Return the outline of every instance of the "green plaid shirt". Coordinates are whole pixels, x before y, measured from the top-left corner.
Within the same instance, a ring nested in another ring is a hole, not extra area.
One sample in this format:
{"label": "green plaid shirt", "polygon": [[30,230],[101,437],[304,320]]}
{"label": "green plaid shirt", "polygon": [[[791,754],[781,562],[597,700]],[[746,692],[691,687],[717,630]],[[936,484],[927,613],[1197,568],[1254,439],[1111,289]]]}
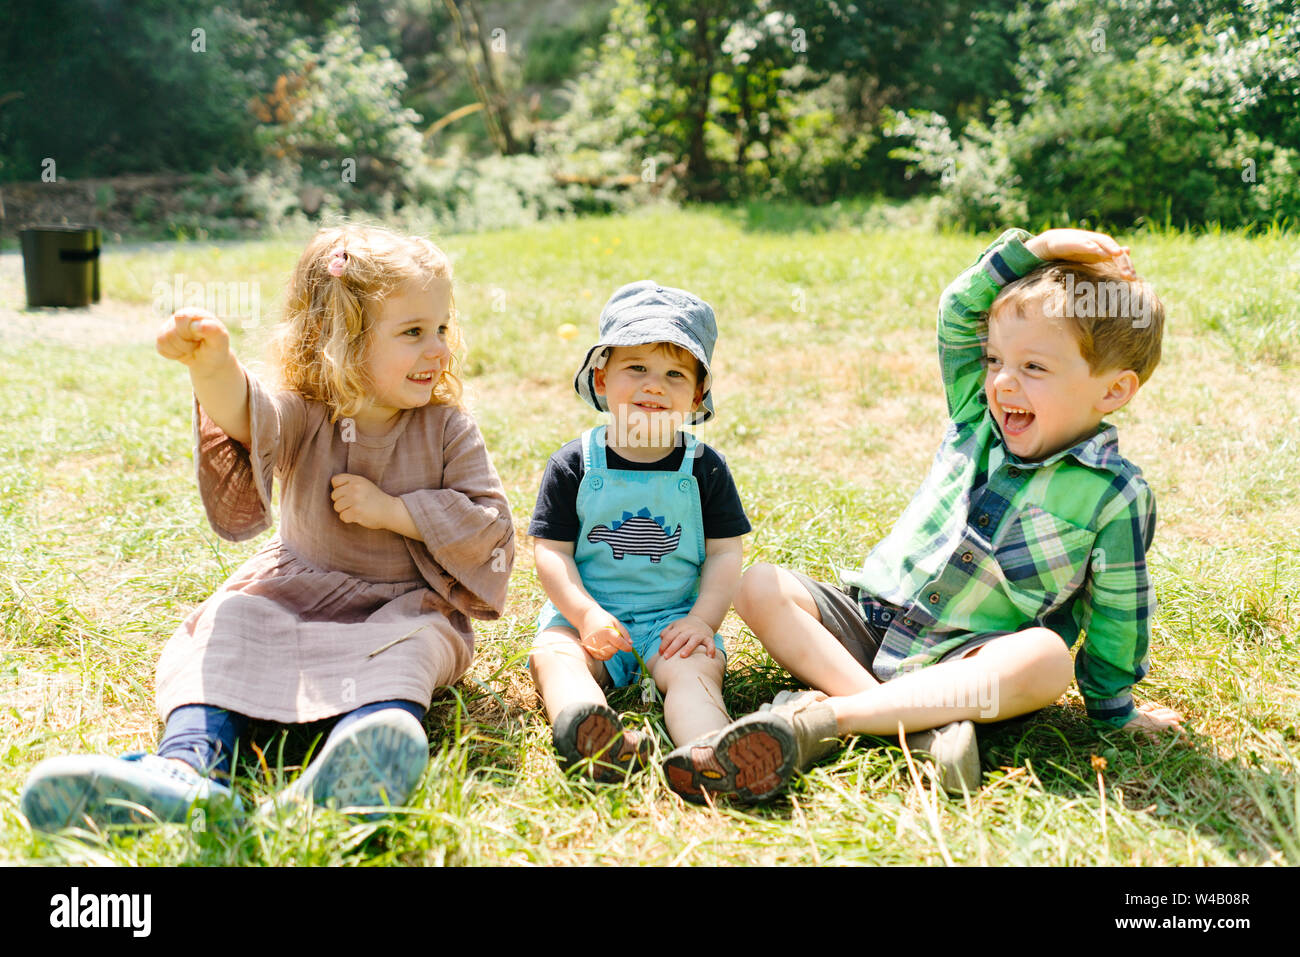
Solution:
{"label": "green plaid shirt", "polygon": [[983,363],[987,313],[1002,287],[1043,264],[1023,244],[1031,234],[1010,229],[941,295],[937,342],[951,420],[929,476],[888,536],[872,551],[859,572],[842,571],[842,580],[861,589],[865,613],[885,634],[872,668],[882,680],[933,662],[977,636],[1006,634],[1034,626],[1047,626],[1071,646],[1084,634],[1076,659],[1076,676],[1090,716],[1108,726],[1121,727],[1135,713],[1130,688],[1146,674],[1149,633],[1157,605],[1144,558],[1155,527],[1155,501],[1139,470],[1119,455],[1116,429],[1104,422],[1096,434],[1039,462],[1021,461],[1005,447],[986,402]]}

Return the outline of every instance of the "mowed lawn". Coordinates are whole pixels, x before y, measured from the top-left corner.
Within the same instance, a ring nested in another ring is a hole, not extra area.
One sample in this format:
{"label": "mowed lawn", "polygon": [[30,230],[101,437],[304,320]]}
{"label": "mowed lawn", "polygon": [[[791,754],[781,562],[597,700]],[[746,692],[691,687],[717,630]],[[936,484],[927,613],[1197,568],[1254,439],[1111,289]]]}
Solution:
{"label": "mowed lawn", "polygon": [[[0,256],[0,524],[0,862],[338,864],[1225,864],[1300,863],[1300,648],[1300,468],[1300,239],[1293,234],[1138,234],[1121,237],[1168,307],[1164,361],[1132,405],[1117,415],[1123,453],[1142,467],[1157,497],[1159,520],[1150,559],[1161,605],[1140,700],[1155,699],[1184,713],[1189,733],[1153,743],[1090,728],[1075,689],[1041,715],[983,736],[984,790],[964,801],[944,798],[890,740],[856,739],[766,808],[684,805],[654,769],[624,786],[597,786],[561,775],[524,661],[542,600],[525,531],[547,456],[598,418],[572,391],[572,373],[594,337],[600,304],[620,283],[646,277],[693,290],[714,304],[721,328],[714,365],[718,418],[699,433],[728,457],[752,523],[745,560],[775,562],[827,579],[836,565],[855,565],[888,530],[925,474],[945,425],[933,331],[938,293],[991,239],[902,226],[801,231],[797,216],[651,209],[635,214],[439,240],[456,261],[456,298],[468,339],[467,396],[508,492],[521,542],[505,617],[480,626],[473,670],[430,711],[431,766],[408,811],[378,824],[318,813],[315,826],[256,822],[225,828],[212,821],[71,839],[34,836],[17,810],[22,779],[41,758],[72,752],[116,753],[153,747],[160,727],[153,712],[153,666],[168,635],[264,539],[232,546],[208,528],[194,484],[187,375],[153,351],[160,283],[256,283],[261,322],[232,321],[238,355],[254,368],[302,240],[109,248],[102,261],[105,302],[94,309],[25,311],[19,258]],[[724,626],[731,662],[726,697],[736,716],[792,685],[733,614]],[[300,765],[310,738],[264,733],[242,763],[241,790],[255,800]],[[663,735],[661,709],[633,688],[614,702]]]}

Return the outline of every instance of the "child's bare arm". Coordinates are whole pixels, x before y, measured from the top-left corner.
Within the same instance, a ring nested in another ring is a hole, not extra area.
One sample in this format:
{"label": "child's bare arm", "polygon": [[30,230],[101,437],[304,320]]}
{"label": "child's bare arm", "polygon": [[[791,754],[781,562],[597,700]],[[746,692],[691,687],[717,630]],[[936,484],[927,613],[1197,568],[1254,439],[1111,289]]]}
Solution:
{"label": "child's bare arm", "polygon": [[538,578],[552,603],[578,631],[581,644],[596,660],[607,660],[620,650],[629,651],[633,649],[626,627],[594,600],[583,584],[574,559],[574,543],[536,538],[534,542],[534,557]]}
{"label": "child's bare arm", "polygon": [[1137,706],[1135,715],[1123,726],[1124,730],[1143,733],[1153,738],[1166,731],[1171,730],[1179,732],[1183,730],[1181,722],[1183,715],[1169,708],[1150,701]]}
{"label": "child's bare arm", "polygon": [[187,308],[176,311],[160,328],[156,341],[156,349],[163,357],[181,362],[188,367],[195,397],[209,418],[229,436],[247,447],[251,445],[251,424],[247,382],[243,369],[231,350],[229,335],[225,327],[215,315],[203,309]]}
{"label": "child's bare arm", "polygon": [[700,592],[690,612],[667,626],[661,633],[660,655],[665,658],[678,654],[688,658],[697,646],[704,648],[710,657],[716,656],[714,636],[730,608],[740,580],[743,560],[743,546],[741,537],[722,539],[706,539],[706,558],[701,570]]}

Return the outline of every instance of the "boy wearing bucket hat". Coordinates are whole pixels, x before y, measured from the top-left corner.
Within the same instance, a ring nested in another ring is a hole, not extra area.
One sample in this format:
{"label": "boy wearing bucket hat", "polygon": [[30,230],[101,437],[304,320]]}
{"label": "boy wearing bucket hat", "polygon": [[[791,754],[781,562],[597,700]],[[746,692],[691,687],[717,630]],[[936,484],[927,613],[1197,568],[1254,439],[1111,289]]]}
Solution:
{"label": "boy wearing bucket hat", "polygon": [[[674,743],[699,742],[729,723],[720,692],[726,658],[718,628],[729,610],[742,569],[741,537],[751,530],[723,457],[679,427],[708,421],[714,415],[710,366],[717,332],[712,307],[690,293],[645,280],[619,288],[601,311],[598,342],[590,348],[575,378],[575,390],[589,404],[610,414],[609,424],[589,430],[550,457],[528,533],[535,538],[536,572],[549,598],[540,615],[529,665],[550,719],[561,766],[580,766],[599,780],[616,780],[645,765],[651,744],[644,732],[626,729],[605,699],[604,689],[628,685],[638,677],[642,662],[664,696],[665,723]],[[684,797],[701,799],[698,777],[705,773],[743,784],[753,772],[748,762],[707,758],[695,769],[690,746],[673,751],[667,765],[670,784]]]}

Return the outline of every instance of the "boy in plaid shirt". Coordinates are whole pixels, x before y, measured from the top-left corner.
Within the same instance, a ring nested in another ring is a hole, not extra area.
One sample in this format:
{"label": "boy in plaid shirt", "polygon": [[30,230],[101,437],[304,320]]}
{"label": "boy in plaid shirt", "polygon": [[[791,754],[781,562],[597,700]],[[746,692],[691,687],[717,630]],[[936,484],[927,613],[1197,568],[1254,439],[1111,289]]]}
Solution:
{"label": "boy in plaid shirt", "polygon": [[[980,770],[973,721],[994,721],[1028,713],[1056,701],[1076,675],[1089,714],[1099,725],[1154,733],[1180,727],[1180,714],[1150,703],[1135,707],[1130,687],[1144,676],[1155,598],[1144,561],[1156,522],[1154,499],[1138,469],[1119,455],[1116,429],[1102,420],[1134,397],[1159,361],[1164,308],[1132,269],[1127,249],[1103,234],[1062,228],[1033,237],[1021,230],[1008,230],[942,294],[937,338],[951,422],[931,472],[889,536],[873,550],[860,570],[842,573],[845,589],[824,585],[792,570],[759,564],[746,571],[734,607],[777,662],[816,691],[780,695],[773,704],[728,726],[692,756],[699,787],[760,802],[776,795],[793,774],[836,748],[839,735],[906,733],[908,746],[933,757],[941,786],[953,793],[978,789]],[[720,766],[738,770],[721,778],[703,772]],[[1086,636],[1073,663],[1068,651],[1083,632]],[[724,737],[730,755],[713,753]]]}

